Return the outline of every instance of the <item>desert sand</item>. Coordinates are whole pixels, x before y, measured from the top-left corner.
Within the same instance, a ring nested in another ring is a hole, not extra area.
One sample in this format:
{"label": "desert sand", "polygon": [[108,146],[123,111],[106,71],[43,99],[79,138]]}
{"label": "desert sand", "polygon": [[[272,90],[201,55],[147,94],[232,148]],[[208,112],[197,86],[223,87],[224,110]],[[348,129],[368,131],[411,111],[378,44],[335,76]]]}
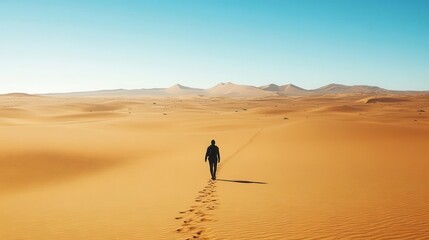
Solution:
{"label": "desert sand", "polygon": [[[429,239],[429,153],[429,94],[384,95],[364,94],[345,94],[292,97],[268,96],[256,98],[206,97],[191,96],[177,97],[108,97],[36,96],[21,94],[0,95],[0,240],[29,239],[33,240],[120,239],[387,239]],[[212,138],[216,140],[221,152],[218,180],[211,182],[208,166],[204,161],[205,150]]]}

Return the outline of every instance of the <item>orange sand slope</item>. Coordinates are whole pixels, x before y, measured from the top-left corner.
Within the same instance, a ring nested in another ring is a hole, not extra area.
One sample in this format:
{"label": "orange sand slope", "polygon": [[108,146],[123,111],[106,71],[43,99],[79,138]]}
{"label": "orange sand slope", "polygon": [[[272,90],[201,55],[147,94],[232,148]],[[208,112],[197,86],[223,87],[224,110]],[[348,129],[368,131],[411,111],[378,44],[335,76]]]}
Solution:
{"label": "orange sand slope", "polygon": [[[41,240],[54,239],[336,239],[429,239],[429,194],[427,170],[429,166],[428,150],[429,134],[429,95],[379,95],[351,94],[299,97],[227,98],[193,97],[171,98],[107,97],[103,98],[49,97],[11,94],[0,97],[0,240],[23,239]],[[216,139],[221,151],[222,158],[216,183],[209,180],[208,164],[204,162],[205,150],[211,139]]]}

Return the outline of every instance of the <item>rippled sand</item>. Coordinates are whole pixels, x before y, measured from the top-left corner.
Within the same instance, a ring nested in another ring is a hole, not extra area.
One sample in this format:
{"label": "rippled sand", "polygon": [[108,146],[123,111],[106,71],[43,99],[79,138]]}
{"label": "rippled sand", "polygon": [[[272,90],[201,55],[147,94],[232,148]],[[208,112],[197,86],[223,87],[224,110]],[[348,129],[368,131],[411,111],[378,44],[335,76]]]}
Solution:
{"label": "rippled sand", "polygon": [[[429,239],[429,190],[428,185],[429,95],[395,95],[391,96],[341,95],[248,99],[193,97],[179,98],[104,98],[42,97],[14,94],[0,97],[0,240],[17,239],[205,239]],[[216,139],[222,156],[217,182],[209,180],[208,164],[204,162],[205,150],[211,139]]]}

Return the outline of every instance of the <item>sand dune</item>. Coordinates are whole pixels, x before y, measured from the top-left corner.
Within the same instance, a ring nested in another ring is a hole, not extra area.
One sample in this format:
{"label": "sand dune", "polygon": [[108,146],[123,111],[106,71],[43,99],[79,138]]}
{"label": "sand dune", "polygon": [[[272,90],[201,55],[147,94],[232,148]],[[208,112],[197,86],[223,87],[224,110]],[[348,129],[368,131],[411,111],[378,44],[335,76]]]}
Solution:
{"label": "sand dune", "polygon": [[[283,96],[273,93],[261,98],[259,88],[223,84],[212,91],[227,91],[232,96],[245,91],[251,98],[201,97],[190,95],[186,97],[139,96],[132,94],[128,97],[37,97],[14,95],[0,98],[0,227],[0,240],[22,239],[42,240],[51,239],[277,239],[429,239],[429,190],[427,186],[427,144],[429,140],[429,97],[424,94],[407,94],[395,95],[360,93],[299,96]],[[217,182],[210,181],[207,164],[203,159],[206,147],[211,139],[216,139],[222,155]],[[186,87],[177,85],[171,88],[171,92],[187,91]],[[365,104],[374,101],[381,104]]]}
{"label": "sand dune", "polygon": [[342,105],[338,106],[332,106],[324,107],[317,109],[317,111],[330,113],[339,112],[343,112],[347,113],[352,112],[364,112],[365,109],[361,106],[353,105],[354,106],[348,105]]}
{"label": "sand dune", "polygon": [[389,103],[400,102],[404,102],[408,100],[399,98],[392,97],[372,97],[362,100],[366,103]]}
{"label": "sand dune", "polygon": [[39,151],[34,150],[30,151],[5,153],[2,152],[0,157],[1,161],[0,180],[3,183],[0,191],[20,190],[24,187],[30,188],[34,186],[45,184],[53,181],[57,182],[61,180],[79,176],[90,173],[97,170],[105,168],[114,163],[114,159],[111,159],[111,156],[95,155],[88,155],[80,153],[69,153],[65,151]]}

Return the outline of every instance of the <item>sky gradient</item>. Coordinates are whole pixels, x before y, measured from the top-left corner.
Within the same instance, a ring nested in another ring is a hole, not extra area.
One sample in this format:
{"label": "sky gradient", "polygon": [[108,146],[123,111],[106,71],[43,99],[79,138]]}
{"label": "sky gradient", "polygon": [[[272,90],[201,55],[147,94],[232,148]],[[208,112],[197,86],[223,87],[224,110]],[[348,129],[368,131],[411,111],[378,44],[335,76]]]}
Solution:
{"label": "sky gradient", "polygon": [[125,88],[141,88],[168,87],[176,83],[194,87],[208,88],[220,82],[231,82],[258,86],[271,83],[282,84],[292,83],[308,89],[316,88],[330,83],[375,85],[394,90],[429,90],[429,1],[362,0],[326,1],[214,0],[93,1],[16,1],[0,1],[0,93],[13,92],[43,93]]}

